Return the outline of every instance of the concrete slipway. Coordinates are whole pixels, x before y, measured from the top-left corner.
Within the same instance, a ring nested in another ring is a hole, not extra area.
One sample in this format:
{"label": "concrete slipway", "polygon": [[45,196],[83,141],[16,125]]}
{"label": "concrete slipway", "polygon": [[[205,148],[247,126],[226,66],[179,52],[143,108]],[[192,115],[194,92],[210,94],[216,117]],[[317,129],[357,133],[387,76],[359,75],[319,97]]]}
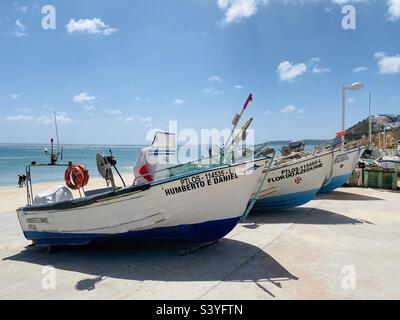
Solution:
{"label": "concrete slipway", "polygon": [[[184,256],[177,255],[175,249],[170,247],[159,248],[155,247],[125,246],[110,244],[85,247],[65,248],[51,255],[37,247],[26,247],[29,243],[23,238],[14,212],[0,213],[0,299],[234,299],[400,299],[400,192],[353,188],[342,188],[328,195],[322,195],[306,205],[289,210],[270,212],[258,212],[250,216],[246,223],[242,223],[217,244]],[[54,273],[43,266],[54,265]]]}

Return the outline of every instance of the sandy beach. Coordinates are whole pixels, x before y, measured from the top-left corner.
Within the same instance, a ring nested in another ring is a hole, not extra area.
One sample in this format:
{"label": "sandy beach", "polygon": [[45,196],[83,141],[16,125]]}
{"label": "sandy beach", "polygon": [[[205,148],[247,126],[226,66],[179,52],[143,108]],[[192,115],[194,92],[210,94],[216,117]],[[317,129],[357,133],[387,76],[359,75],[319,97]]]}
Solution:
{"label": "sandy beach", "polygon": [[[4,187],[0,187],[0,214],[15,211],[16,209],[25,205],[27,200],[26,195],[26,187],[21,188],[17,186],[6,186]],[[37,184],[33,183],[33,189],[34,195],[39,194],[47,190],[56,186],[64,186],[65,182],[62,180],[57,181],[53,181],[38,183]],[[88,184],[85,188],[85,190],[89,190],[106,187],[105,180],[96,174],[94,177],[91,177]],[[133,183],[133,173],[126,172],[121,174],[126,184],[129,185]],[[122,186],[122,183],[118,176],[114,176],[117,186]],[[73,191],[74,197],[79,197],[79,191]]]}

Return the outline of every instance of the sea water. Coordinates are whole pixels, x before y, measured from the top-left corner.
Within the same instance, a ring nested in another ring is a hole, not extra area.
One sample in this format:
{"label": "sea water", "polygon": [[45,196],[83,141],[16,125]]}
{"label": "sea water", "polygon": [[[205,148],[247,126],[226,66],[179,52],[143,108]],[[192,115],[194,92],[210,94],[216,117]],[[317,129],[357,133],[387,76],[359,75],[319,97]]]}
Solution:
{"label": "sea water", "polygon": [[[101,152],[108,156],[110,148],[113,155],[117,161],[117,168],[121,173],[132,172],[132,181],[126,181],[127,185],[133,183],[133,168],[140,151],[145,146],[136,145],[126,146],[116,145],[112,146],[100,145],[63,145],[63,159],[59,159],[59,163],[67,163],[71,161],[75,164],[84,164],[89,171],[90,177],[99,177],[96,164],[96,153]],[[0,186],[18,186],[18,174],[25,174],[26,166],[33,161],[45,164],[49,163],[50,157],[43,152],[47,147],[49,155],[51,152],[51,147],[47,144],[0,144]],[[33,183],[51,181],[62,181],[64,178],[65,167],[55,167],[45,166],[43,167],[32,167],[31,174]],[[179,147],[177,159],[178,163],[183,163],[201,158],[208,157],[208,146],[194,146],[190,147]],[[271,144],[271,146],[279,150],[281,146],[280,144]],[[307,145],[305,149],[311,149],[314,145]]]}
{"label": "sea water", "polygon": [[[0,144],[0,186],[17,186],[18,178],[18,174],[25,174],[26,166],[33,161],[46,164],[50,161],[51,146],[42,144]],[[88,170],[91,177],[98,177],[96,162],[96,152],[102,152],[108,156],[110,148],[117,161],[117,168],[122,172],[131,171],[142,146],[116,146],[86,145],[63,145],[63,159],[59,159],[58,163],[67,163],[71,161],[75,164],[84,164]],[[48,181],[63,180],[66,167],[49,167],[32,167],[32,183]],[[49,151],[47,156],[44,151],[46,147]]]}
{"label": "sea water", "polygon": [[[140,151],[145,146],[137,145],[126,146],[116,145],[112,146],[98,145],[63,145],[63,159],[59,158],[58,164],[62,163],[66,164],[70,161],[75,164],[83,164],[89,171],[90,177],[99,177],[96,162],[96,153],[103,152],[106,156],[110,155],[110,149],[117,162],[117,168],[121,173],[132,172],[132,181],[126,181],[127,185],[133,183],[133,167],[136,161]],[[18,186],[18,174],[25,174],[27,165],[34,161],[41,164],[48,164],[50,160],[51,146],[46,144],[0,144],[0,186]],[[64,178],[65,167],[46,166],[40,167],[31,167],[32,183],[51,181],[62,181]],[[182,163],[195,160],[199,158],[208,156],[208,151],[205,147],[178,147],[178,163]],[[57,147],[55,146],[53,151],[57,152]],[[46,147],[48,151],[48,155],[44,151]]]}

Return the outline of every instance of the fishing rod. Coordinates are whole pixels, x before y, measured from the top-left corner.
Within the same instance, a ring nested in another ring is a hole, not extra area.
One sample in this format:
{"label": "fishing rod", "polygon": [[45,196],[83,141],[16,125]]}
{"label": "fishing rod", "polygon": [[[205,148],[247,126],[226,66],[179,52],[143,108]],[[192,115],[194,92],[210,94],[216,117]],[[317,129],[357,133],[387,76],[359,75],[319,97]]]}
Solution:
{"label": "fishing rod", "polygon": [[253,119],[253,117],[250,118],[250,119],[246,121],[246,122],[239,131],[237,135],[234,137],[233,137],[231,142],[226,148],[228,151],[230,147],[236,144],[239,144],[242,140],[244,141],[247,137],[247,130],[251,123]]}
{"label": "fishing rod", "polygon": [[[232,121],[233,127],[228,138],[226,142],[226,145],[230,147],[233,143],[235,141],[233,141],[229,144],[228,144],[232,137],[233,140],[233,135],[242,116],[248,105],[253,98],[251,93],[249,95],[240,113],[241,114],[235,114],[234,118]],[[226,147],[225,149],[227,149]]]}

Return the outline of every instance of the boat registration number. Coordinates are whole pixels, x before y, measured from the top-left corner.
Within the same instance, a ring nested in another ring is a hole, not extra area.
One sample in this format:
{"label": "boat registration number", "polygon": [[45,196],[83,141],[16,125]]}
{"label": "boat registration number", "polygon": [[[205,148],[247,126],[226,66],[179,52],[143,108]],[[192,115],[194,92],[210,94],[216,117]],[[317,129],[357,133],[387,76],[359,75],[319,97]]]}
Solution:
{"label": "boat registration number", "polygon": [[343,162],[349,159],[349,156],[346,154],[342,155],[339,155],[336,157],[334,162],[337,163]]}
{"label": "boat registration number", "polygon": [[164,189],[165,195],[169,196],[180,193],[187,192],[207,187],[208,186],[214,185],[227,182],[239,178],[234,169],[228,168],[229,169],[224,169],[206,173],[202,174],[194,175],[190,177],[180,179],[180,185]]}
{"label": "boat registration number", "polygon": [[300,166],[289,168],[291,169],[285,169],[281,170],[280,175],[275,176],[267,179],[268,183],[271,183],[283,180],[297,176],[323,167],[323,162],[319,159],[318,159],[305,164]]}

